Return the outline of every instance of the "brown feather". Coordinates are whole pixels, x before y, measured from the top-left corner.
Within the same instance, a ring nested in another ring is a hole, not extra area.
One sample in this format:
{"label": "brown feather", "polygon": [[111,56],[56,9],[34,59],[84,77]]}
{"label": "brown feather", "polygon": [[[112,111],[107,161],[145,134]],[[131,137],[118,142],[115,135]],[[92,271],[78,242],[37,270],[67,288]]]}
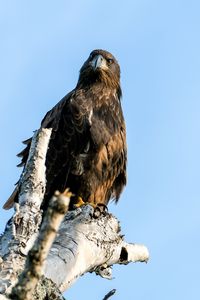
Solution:
{"label": "brown feather", "polygon": [[32,138],[28,138],[30,139],[27,139],[21,142],[26,145],[27,145],[31,144]]}

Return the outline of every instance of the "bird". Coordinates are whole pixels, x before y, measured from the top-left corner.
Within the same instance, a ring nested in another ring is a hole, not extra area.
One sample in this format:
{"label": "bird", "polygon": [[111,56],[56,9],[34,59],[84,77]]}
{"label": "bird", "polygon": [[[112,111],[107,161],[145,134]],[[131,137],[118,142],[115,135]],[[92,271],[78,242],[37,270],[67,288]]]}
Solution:
{"label": "bird", "polygon": [[[71,200],[72,206],[82,203],[88,203],[94,205],[107,205],[110,200],[117,202],[127,181],[127,155],[126,128],[121,104],[122,92],[120,82],[120,67],[116,59],[110,52],[101,49],[97,49],[92,51],[80,70],[77,84],[74,89],[65,96],[46,114],[41,123],[41,128],[52,128],[52,132],[46,156],[46,190],[42,205],[42,209],[47,209],[50,198],[56,190],[63,192],[68,187],[73,196]],[[18,201],[18,197],[20,190],[20,179],[15,188],[14,191],[4,205],[3,209],[10,209]],[[17,155],[21,158],[21,162],[18,166],[25,166],[29,153],[32,137],[22,142],[26,145],[25,149]]]}

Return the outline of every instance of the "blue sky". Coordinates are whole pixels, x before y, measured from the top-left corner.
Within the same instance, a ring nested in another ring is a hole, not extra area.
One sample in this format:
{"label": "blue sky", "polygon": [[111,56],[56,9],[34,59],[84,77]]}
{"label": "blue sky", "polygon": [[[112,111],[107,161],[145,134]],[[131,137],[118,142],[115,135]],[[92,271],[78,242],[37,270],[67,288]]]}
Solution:
{"label": "blue sky", "polygon": [[[148,264],[131,264],[127,266],[114,266],[113,271],[113,281],[107,281],[92,274],[83,277],[67,292],[67,299],[101,299],[111,288],[117,288],[117,293],[112,299],[148,299],[156,300],[199,299],[200,295],[199,279],[200,275],[199,261],[200,243],[199,235],[200,223],[199,211],[200,181],[199,175],[200,165],[200,123],[199,119],[200,103],[200,21],[199,17],[200,5],[198,0],[182,1],[175,0],[161,1],[152,0],[96,1],[87,0],[67,1],[13,1],[0,2],[0,33],[1,39],[0,56],[1,60],[0,77],[1,86],[0,97],[1,154],[0,159],[0,200],[2,204],[12,191],[13,185],[18,179],[20,172],[15,166],[19,161],[15,156],[22,148],[21,141],[32,135],[32,131],[38,128],[43,115],[69,91],[76,85],[79,69],[91,50],[98,48],[106,49],[116,56],[121,66],[123,95],[123,106],[127,127],[128,151],[128,184],[117,206],[110,204],[110,210],[120,219],[122,230],[128,241],[143,243],[147,245],[152,255]],[[0,210],[1,221],[0,228],[2,230],[11,213]]]}

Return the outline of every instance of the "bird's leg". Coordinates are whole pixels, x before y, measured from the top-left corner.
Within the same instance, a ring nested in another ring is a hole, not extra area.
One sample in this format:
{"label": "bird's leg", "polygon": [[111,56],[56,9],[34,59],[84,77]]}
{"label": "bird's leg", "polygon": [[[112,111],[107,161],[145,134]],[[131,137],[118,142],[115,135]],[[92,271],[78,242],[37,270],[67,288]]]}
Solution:
{"label": "bird's leg", "polygon": [[93,202],[84,201],[82,198],[82,197],[79,196],[77,199],[76,203],[74,204],[75,208],[82,207],[80,206],[86,205],[90,205],[95,209],[97,205],[98,204],[96,204]]}
{"label": "bird's leg", "polygon": [[74,205],[76,209],[77,208],[87,204],[87,203],[83,201],[82,197],[78,197],[77,201]]}
{"label": "bird's leg", "polygon": [[97,206],[98,205],[93,202],[84,201],[82,198],[82,197],[79,196],[77,199],[77,201],[74,205],[75,208],[78,208],[84,205],[91,205],[95,210]]}

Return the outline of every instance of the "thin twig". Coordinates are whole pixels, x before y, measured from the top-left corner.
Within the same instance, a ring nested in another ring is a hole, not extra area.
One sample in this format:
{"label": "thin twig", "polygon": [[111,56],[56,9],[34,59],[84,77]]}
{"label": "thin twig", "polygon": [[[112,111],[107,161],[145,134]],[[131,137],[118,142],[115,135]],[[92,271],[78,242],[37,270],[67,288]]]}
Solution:
{"label": "thin twig", "polygon": [[108,299],[115,294],[116,290],[117,289],[112,289],[111,291],[107,293],[103,299],[103,300],[107,300]]}

